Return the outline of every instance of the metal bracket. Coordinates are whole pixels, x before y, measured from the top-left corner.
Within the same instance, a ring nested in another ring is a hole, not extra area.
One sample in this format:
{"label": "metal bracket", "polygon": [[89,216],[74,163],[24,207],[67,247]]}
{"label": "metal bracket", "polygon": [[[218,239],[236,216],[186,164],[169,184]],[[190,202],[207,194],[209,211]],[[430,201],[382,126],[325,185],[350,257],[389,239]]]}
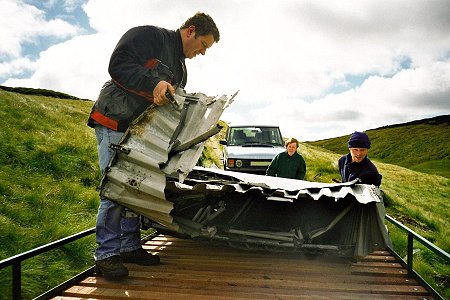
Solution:
{"label": "metal bracket", "polygon": [[119,151],[125,154],[129,154],[131,151],[131,149],[124,147],[118,144],[111,144],[110,143],[109,148],[116,151]]}

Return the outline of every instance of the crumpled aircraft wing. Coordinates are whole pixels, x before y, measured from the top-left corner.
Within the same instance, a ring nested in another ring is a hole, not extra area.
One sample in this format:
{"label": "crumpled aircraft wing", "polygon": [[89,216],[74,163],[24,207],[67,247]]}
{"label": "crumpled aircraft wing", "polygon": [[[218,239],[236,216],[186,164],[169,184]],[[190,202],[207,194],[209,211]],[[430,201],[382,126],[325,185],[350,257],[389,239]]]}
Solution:
{"label": "crumpled aircraft wing", "polygon": [[328,184],[203,168],[195,166],[203,150],[205,141],[221,129],[217,124],[222,113],[234,100],[225,96],[213,98],[200,93],[190,94],[178,90],[171,105],[151,106],[131,125],[119,145],[114,145],[115,152],[99,188],[102,196],[110,199],[146,217],[150,225],[165,233],[191,238],[225,243],[236,247],[277,251],[311,251],[330,252],[347,256],[362,257],[375,250],[384,248],[391,243],[384,222],[385,211],[379,189],[373,186],[360,184],[356,181],[342,184]]}

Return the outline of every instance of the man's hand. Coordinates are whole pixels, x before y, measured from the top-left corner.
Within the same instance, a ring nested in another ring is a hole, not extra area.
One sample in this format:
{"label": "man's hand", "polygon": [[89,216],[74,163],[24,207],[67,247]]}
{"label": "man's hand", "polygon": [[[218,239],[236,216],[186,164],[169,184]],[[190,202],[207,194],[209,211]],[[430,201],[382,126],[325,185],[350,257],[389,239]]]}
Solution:
{"label": "man's hand", "polygon": [[165,95],[168,90],[170,94],[174,95],[175,91],[171,84],[165,81],[160,81],[156,86],[153,91],[154,103],[157,105],[163,105],[169,102],[169,100]]}

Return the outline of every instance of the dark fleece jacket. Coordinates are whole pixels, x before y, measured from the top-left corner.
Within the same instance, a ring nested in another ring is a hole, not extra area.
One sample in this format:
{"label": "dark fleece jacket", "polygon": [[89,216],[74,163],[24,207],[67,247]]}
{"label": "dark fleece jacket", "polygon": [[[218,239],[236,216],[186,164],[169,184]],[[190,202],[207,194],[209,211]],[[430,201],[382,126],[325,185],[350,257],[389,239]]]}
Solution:
{"label": "dark fleece jacket", "polygon": [[291,156],[288,155],[287,151],[283,151],[285,152],[280,153],[273,159],[266,172],[266,175],[285,178],[298,179],[303,180],[305,176],[306,172],[306,164],[303,158],[300,154],[296,152]]}
{"label": "dark fleece jacket", "polygon": [[382,175],[378,171],[374,164],[370,160],[367,156],[359,163],[352,162],[352,158],[350,153],[343,156],[338,160],[339,171],[341,175],[342,182],[348,182],[353,180],[359,178],[363,184],[372,184],[376,186],[381,186]]}

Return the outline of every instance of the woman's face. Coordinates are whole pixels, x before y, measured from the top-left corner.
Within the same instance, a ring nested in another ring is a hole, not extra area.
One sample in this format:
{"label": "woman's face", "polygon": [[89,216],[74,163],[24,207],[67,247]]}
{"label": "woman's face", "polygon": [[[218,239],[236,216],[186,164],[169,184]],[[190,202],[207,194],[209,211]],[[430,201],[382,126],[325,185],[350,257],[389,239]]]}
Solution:
{"label": "woman's face", "polygon": [[291,156],[297,151],[297,144],[295,143],[289,143],[286,147],[288,155]]}

